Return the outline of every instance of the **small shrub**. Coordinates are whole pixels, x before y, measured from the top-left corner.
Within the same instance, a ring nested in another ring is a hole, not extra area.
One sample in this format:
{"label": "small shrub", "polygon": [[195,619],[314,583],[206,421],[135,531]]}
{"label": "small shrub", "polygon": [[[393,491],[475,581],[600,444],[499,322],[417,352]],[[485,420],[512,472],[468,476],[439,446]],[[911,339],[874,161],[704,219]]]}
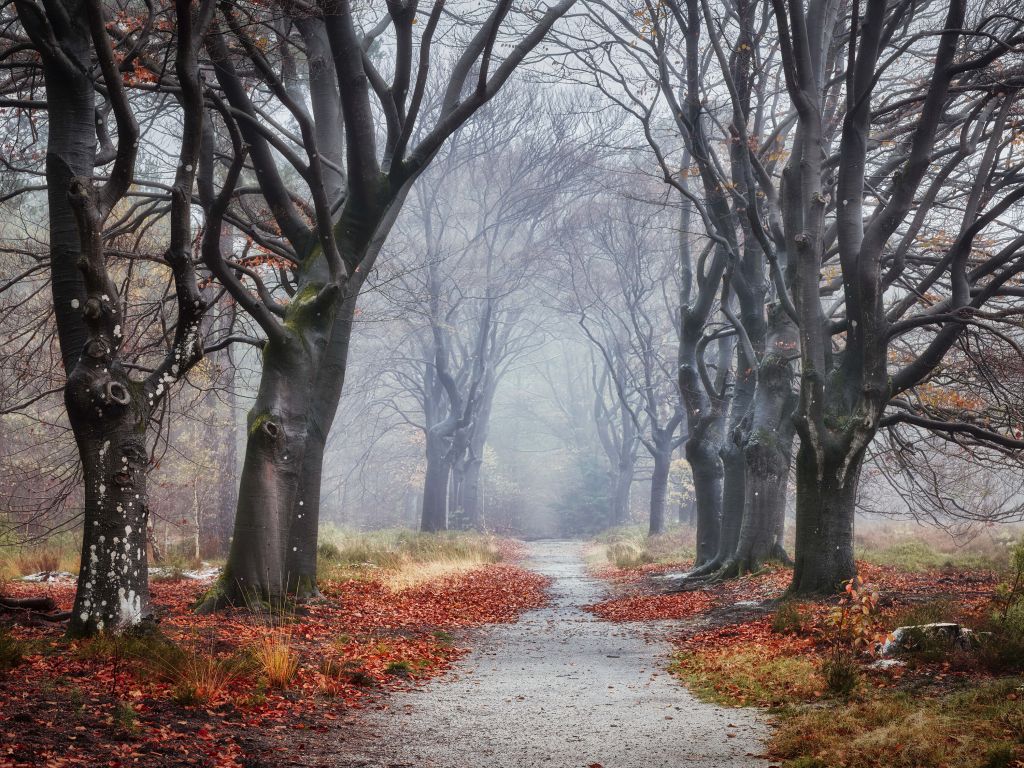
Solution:
{"label": "small shrub", "polygon": [[989,749],[985,757],[983,768],[1012,768],[1016,763],[1016,758],[1015,751],[1012,746],[1006,745],[998,745]]}
{"label": "small shrub", "polygon": [[878,630],[877,608],[879,599],[879,591],[875,586],[863,582],[858,575],[845,584],[845,590],[837,606],[832,609],[828,618],[832,629],[831,641],[834,647],[843,643],[856,650],[870,649],[877,638]]}
{"label": "small shrub", "polygon": [[858,686],[860,679],[860,673],[859,666],[854,655],[848,651],[836,648],[826,659],[822,665],[822,675],[829,691],[835,695],[846,696],[852,693]]}
{"label": "small shrub", "polygon": [[14,637],[4,627],[0,627],[0,676],[21,663],[27,651],[28,645],[26,642]]}
{"label": "small shrub", "polygon": [[112,723],[118,729],[130,733],[134,733],[138,730],[137,725],[137,716],[133,707],[129,702],[123,701],[118,701],[115,705],[112,714]]}
{"label": "small shrub", "polygon": [[802,632],[804,624],[806,620],[806,616],[797,603],[791,601],[787,601],[780,604],[772,619],[772,630],[778,634],[798,634]]}

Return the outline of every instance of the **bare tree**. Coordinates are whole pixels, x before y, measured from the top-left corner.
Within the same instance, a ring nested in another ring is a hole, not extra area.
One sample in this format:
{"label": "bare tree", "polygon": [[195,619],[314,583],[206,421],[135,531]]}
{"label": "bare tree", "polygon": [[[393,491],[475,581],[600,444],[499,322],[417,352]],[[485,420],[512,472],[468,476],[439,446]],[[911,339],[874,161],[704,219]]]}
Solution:
{"label": "bare tree", "polygon": [[[28,0],[17,3],[20,20],[43,60],[47,98],[48,146],[46,177],[49,198],[51,282],[58,330],[67,378],[64,393],[68,416],[79,449],[85,486],[82,562],[69,634],[82,635],[134,626],[150,615],[147,561],[148,502],[146,480],[149,461],[146,438],[151,417],[168,391],[204,354],[200,323],[208,303],[199,292],[192,254],[192,196],[202,137],[203,101],[197,52],[212,14],[212,2],[194,9],[188,0],[175,3],[175,87],[184,125],[174,181],[170,191],[169,241],[163,261],[173,275],[176,316],[163,353],[143,379],[134,378],[122,355],[127,297],[120,294],[108,262],[108,239],[122,220],[112,215],[134,181],[140,132],[123,80],[101,1],[41,7]],[[116,123],[117,145],[110,153],[97,153],[97,137],[104,139],[106,130],[94,121],[96,84],[89,73],[94,59],[98,66],[100,83]],[[224,195],[207,212],[207,240],[219,237],[218,217],[227,203]],[[97,185],[93,166],[113,163],[106,179]]]}

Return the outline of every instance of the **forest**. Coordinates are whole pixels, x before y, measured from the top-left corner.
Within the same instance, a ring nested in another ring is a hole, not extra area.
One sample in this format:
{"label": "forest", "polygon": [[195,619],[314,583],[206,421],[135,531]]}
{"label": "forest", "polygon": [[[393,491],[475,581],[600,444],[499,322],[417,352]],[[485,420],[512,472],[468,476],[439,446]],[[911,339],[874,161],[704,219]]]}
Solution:
{"label": "forest", "polygon": [[1024,768],[1024,8],[1013,0],[4,0],[0,15],[0,766],[555,768]]}

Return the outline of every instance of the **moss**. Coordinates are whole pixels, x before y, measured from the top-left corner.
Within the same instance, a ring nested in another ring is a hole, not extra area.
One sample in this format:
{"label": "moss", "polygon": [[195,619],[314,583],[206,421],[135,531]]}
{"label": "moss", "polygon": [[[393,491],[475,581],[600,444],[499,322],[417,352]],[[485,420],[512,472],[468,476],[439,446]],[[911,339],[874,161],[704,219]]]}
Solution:
{"label": "moss", "polygon": [[286,312],[284,323],[289,330],[301,336],[303,332],[313,325],[313,320],[318,316],[313,311],[315,300],[323,287],[323,283],[311,282],[301,288],[292,298]]}
{"label": "moss", "polygon": [[210,613],[230,602],[229,597],[229,591],[227,587],[229,575],[226,566],[224,571],[196,601],[193,605],[193,610],[199,613]]}
{"label": "moss", "polygon": [[271,421],[271,414],[269,410],[265,410],[254,415],[250,414],[248,421],[248,436],[252,436],[266,424]]}

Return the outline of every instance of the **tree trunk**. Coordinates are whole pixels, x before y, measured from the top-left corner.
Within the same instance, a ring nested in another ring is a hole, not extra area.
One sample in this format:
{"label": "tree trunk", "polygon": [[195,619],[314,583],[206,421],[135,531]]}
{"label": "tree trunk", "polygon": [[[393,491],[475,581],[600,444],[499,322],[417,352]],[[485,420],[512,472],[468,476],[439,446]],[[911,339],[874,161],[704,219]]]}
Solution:
{"label": "tree trunk", "polygon": [[797,481],[796,538],[795,565],[790,592],[794,594],[830,594],[840,590],[843,583],[856,575],[854,556],[854,517],[858,484],[864,458],[863,450],[853,456],[845,470],[846,450],[825,450],[820,467],[814,450],[802,440],[796,461]]}
{"label": "tree trunk", "polygon": [[338,311],[322,363],[319,368],[308,418],[309,425],[306,447],[299,476],[298,492],[288,516],[289,533],[285,556],[290,589],[300,599],[318,596],[317,569],[318,539],[322,486],[322,470],[326,444],[340,401],[344,383],[358,292],[351,282],[346,288],[347,295]]}
{"label": "tree trunk", "polygon": [[707,567],[716,569],[732,556],[738,543],[743,520],[746,494],[744,444],[746,436],[739,427],[726,440],[721,451],[723,474],[722,509],[717,551],[714,558],[706,563]]}
{"label": "tree trunk", "polygon": [[651,480],[650,503],[649,536],[658,535],[664,531],[665,517],[665,506],[667,494],[669,474],[671,465],[671,449],[658,452],[654,454],[654,467]]}
{"label": "tree trunk", "polygon": [[469,529],[480,531],[484,530],[486,526],[483,513],[481,479],[483,457],[474,455],[469,458],[465,467],[461,497],[466,524]]}
{"label": "tree trunk", "polygon": [[630,516],[630,505],[631,489],[635,472],[635,457],[631,454],[627,457],[622,457],[616,469],[612,490],[612,498],[611,521],[612,525],[623,525],[629,522]]}
{"label": "tree trunk", "polygon": [[447,447],[442,439],[427,435],[426,467],[421,516],[421,532],[435,532],[447,530],[447,503],[450,466],[446,459]]}
{"label": "tree trunk", "polygon": [[71,637],[89,636],[105,630],[115,632],[138,624],[150,615],[147,548],[148,502],[146,485],[148,462],[144,436],[150,415],[140,387],[130,385],[123,371],[112,370],[101,376],[93,375],[101,369],[78,366],[66,386],[65,399],[82,461],[85,490],[82,555],[74,606],[68,630]]}
{"label": "tree trunk", "polygon": [[693,477],[695,502],[697,521],[695,567],[699,567],[712,560],[717,552],[720,530],[723,470],[718,445],[699,434],[686,442],[685,451]]}
{"label": "tree trunk", "polygon": [[737,544],[730,556],[725,559],[718,575],[724,578],[741,575],[758,569],[769,558],[787,559],[782,544],[788,482],[795,431],[793,415],[798,399],[793,389],[794,374],[787,357],[797,345],[797,332],[792,322],[779,306],[769,308],[768,352],[761,360],[753,399],[751,421],[744,447],[744,479],[746,487],[742,521]]}
{"label": "tree trunk", "polygon": [[[300,486],[307,448],[312,445],[315,453],[318,441],[310,439],[309,409],[314,396],[317,364],[322,358],[332,319],[329,315],[313,317],[303,311],[301,298],[288,305],[292,323],[303,326],[303,333],[289,332],[282,341],[271,339],[265,347],[260,385],[255,402],[249,413],[246,452],[240,481],[233,537],[223,576],[200,609],[206,611],[228,604],[245,604],[254,601],[279,605],[297,584],[296,575],[290,573],[286,547],[290,542],[292,510],[298,507]],[[291,543],[293,555],[298,555],[299,543]]]}

